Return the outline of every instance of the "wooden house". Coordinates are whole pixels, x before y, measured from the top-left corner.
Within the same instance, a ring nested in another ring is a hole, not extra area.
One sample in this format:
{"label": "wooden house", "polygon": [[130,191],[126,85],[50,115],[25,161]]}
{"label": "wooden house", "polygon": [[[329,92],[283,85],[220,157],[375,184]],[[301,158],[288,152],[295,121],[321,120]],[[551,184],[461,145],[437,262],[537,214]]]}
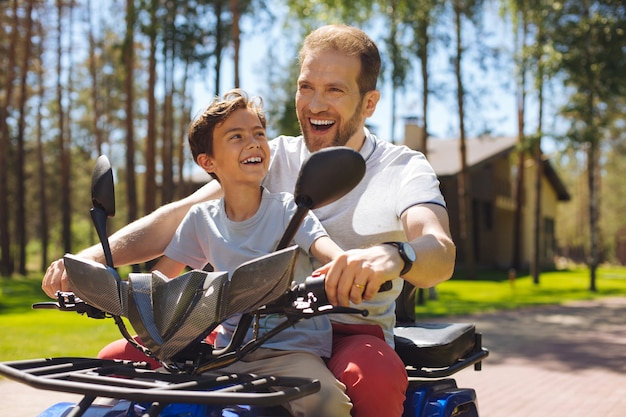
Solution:
{"label": "wooden house", "polygon": [[[515,156],[517,138],[501,136],[466,139],[467,165],[470,177],[470,190],[472,209],[472,222],[474,230],[474,254],[476,265],[480,268],[508,268],[512,265],[514,248],[515,190],[518,169]],[[449,210],[452,236],[457,245],[457,264],[462,266],[464,262],[463,246],[460,242],[458,179],[461,168],[459,139],[447,139],[429,138],[427,156],[440,180],[441,188]],[[569,193],[548,159],[542,161],[540,230],[539,239],[539,259],[543,270],[554,266],[555,236],[555,222],[558,202],[570,200]],[[521,218],[520,267],[528,268],[534,255],[535,230],[535,180],[537,173],[534,160],[528,156],[525,162]],[[419,130],[416,126],[406,125],[407,146],[419,149]]]}

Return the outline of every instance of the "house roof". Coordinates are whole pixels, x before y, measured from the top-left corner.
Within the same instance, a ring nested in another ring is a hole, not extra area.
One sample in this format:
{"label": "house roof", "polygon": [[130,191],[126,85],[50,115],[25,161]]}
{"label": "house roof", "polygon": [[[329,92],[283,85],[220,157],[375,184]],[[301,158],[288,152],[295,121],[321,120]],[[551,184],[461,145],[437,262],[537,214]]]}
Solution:
{"label": "house roof", "polygon": [[[474,138],[466,140],[467,162],[468,166],[474,168],[511,153],[515,149],[517,138],[510,136],[502,136],[496,137],[487,136],[478,138]],[[439,177],[454,176],[460,172],[461,166],[459,144],[459,139],[442,139],[430,137],[428,141],[428,159],[436,173]],[[567,201],[571,198],[564,184],[547,158],[544,162],[544,174],[554,189],[560,201]],[[195,164],[189,178],[194,183],[206,183],[212,179],[209,175],[198,167]]]}
{"label": "house roof", "polygon": [[565,185],[562,181],[558,174],[550,163],[548,159],[544,159],[544,168],[543,166],[544,174],[552,186],[553,186],[559,200],[562,201],[570,201],[571,197]]}
{"label": "house roof", "polygon": [[[511,153],[515,148],[517,141],[517,137],[507,136],[496,137],[486,136],[484,137],[468,139],[466,143],[467,166],[474,168]],[[427,157],[436,173],[440,177],[453,176],[458,174],[461,170],[460,150],[459,139],[448,139],[428,138],[428,152]],[[571,198],[564,184],[548,159],[545,159],[543,168],[546,178],[554,189],[560,201],[567,201]]]}
{"label": "house roof", "polygon": [[[460,148],[459,139],[440,139],[431,137],[428,141],[428,159],[438,176],[446,176],[458,174],[461,170]],[[515,137],[503,136],[499,137],[484,137],[468,139],[466,141],[467,165],[471,167],[484,163],[492,159],[511,152],[514,148],[517,140]]]}

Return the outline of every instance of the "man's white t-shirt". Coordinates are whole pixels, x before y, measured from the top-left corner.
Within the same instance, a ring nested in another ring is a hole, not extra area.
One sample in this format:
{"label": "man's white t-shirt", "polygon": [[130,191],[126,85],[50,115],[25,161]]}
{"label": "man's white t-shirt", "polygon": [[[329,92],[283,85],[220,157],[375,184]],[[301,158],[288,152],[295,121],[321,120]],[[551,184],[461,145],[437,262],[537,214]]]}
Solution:
{"label": "man's white t-shirt", "polygon": [[[422,153],[411,150],[405,146],[398,146],[380,140],[365,129],[365,141],[360,152],[366,162],[365,176],[357,186],[345,196],[330,205],[313,210],[330,236],[343,250],[366,247],[389,241],[407,241],[401,222],[401,214],[411,206],[424,203],[433,203],[445,206],[445,202],[439,188],[439,182],[434,171]],[[281,136],[269,142],[271,155],[270,169],[262,185],[272,192],[293,192],[300,167],[310,154],[302,137]],[[393,347],[393,327],[395,323],[395,301],[402,288],[403,280],[398,278],[393,281],[393,290],[376,294],[372,300],[364,302],[355,307],[369,309],[369,315],[333,314],[329,318],[335,322],[357,324],[379,324],[382,328],[387,342]]]}

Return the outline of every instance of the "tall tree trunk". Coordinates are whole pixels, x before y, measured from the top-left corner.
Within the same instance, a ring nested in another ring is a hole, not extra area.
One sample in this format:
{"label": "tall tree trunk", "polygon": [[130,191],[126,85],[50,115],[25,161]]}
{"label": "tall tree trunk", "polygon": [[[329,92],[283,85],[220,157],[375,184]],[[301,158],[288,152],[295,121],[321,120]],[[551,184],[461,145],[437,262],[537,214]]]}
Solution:
{"label": "tall tree trunk", "polygon": [[526,87],[526,63],[524,47],[526,40],[527,29],[526,14],[523,11],[519,12],[522,23],[518,26],[518,32],[516,38],[519,57],[517,75],[517,103],[518,131],[517,172],[515,192],[515,207],[512,239],[513,237],[513,245],[511,269],[517,272],[521,267],[521,255],[522,231],[524,196],[525,172],[525,160],[526,156],[525,145],[525,109]]}
{"label": "tall tree trunk", "polygon": [[[69,41],[67,49],[67,55],[68,61],[65,94],[67,103],[67,107],[64,114],[66,130],[65,131],[65,165],[66,187],[68,196],[68,200],[67,204],[69,216],[68,221],[68,251],[72,252],[72,213],[73,207],[71,198],[73,197],[72,188],[72,175],[73,159],[72,152],[74,140],[73,138],[72,119],[73,100],[75,88],[74,83],[74,55],[73,48],[76,43]],[[74,16],[76,0],[70,0],[65,4],[68,8],[68,39],[74,39]]]}
{"label": "tall tree trunk", "polygon": [[[541,147],[541,122],[538,129],[536,141],[533,145],[533,152],[535,167],[535,187],[534,228],[533,261],[531,267],[531,271],[534,284],[540,284],[540,275],[542,271],[542,264],[543,260],[541,255],[545,247],[542,243],[541,237],[544,235],[542,209],[542,182],[544,170],[543,169],[543,155]],[[543,103],[543,98],[540,98],[539,105],[539,113],[541,118]]]}
{"label": "tall tree trunk", "polygon": [[11,250],[11,236],[10,232],[11,218],[9,210],[9,202],[10,198],[8,176],[9,169],[10,135],[9,127],[7,123],[13,97],[13,83],[15,75],[14,71],[16,60],[16,47],[18,40],[19,29],[18,10],[17,12],[19,0],[13,0],[12,6],[11,35],[8,44],[8,56],[2,60],[6,83],[5,88],[4,101],[0,101],[0,248],[1,252],[0,267],[0,274],[4,276],[10,275],[13,271],[13,264]]}
{"label": "tall tree trunk", "polygon": [[215,2],[214,7],[216,19],[215,38],[215,46],[214,50],[215,62],[214,68],[215,76],[214,95],[218,96],[220,95],[221,71],[221,60],[223,48],[225,41],[225,37],[222,18],[223,1],[219,0]]}
{"label": "tall tree trunk", "polygon": [[232,27],[233,49],[234,84],[235,89],[240,87],[240,73],[239,62],[241,38],[240,22],[241,14],[239,0],[230,0],[230,7],[232,18]]}
{"label": "tall tree trunk", "polygon": [[178,199],[182,198],[188,194],[187,186],[184,175],[185,157],[185,150],[186,136],[189,116],[191,112],[191,103],[186,94],[189,74],[190,63],[188,59],[184,64],[183,78],[180,82],[181,88],[179,92],[180,102],[180,112],[181,114],[179,128],[179,133],[175,136],[180,139],[177,140],[176,149],[177,169],[178,167],[177,175],[179,183],[175,194],[176,198]]}
{"label": "tall tree trunk", "polygon": [[462,57],[463,53],[462,40],[462,12],[463,6],[461,0],[455,0],[454,4],[455,16],[456,47],[455,66],[455,73],[457,85],[457,102],[459,113],[459,129],[460,147],[461,171],[458,178],[459,214],[460,231],[464,252],[464,258],[466,276],[471,279],[475,279],[475,259],[473,225],[473,213],[471,201],[471,188],[469,172],[467,164],[467,156],[464,117],[464,87],[462,79]]}
{"label": "tall tree trunk", "polygon": [[[37,175],[38,179],[39,209],[39,215],[41,243],[41,271],[45,271],[49,263],[48,257],[49,235],[49,230],[47,196],[47,181],[45,157],[43,146],[42,133],[42,129],[44,89],[44,69],[40,62],[37,68],[37,81],[38,95],[36,123],[37,153],[38,168]],[[41,61],[43,52],[43,46],[41,42],[38,43],[38,56]],[[38,30],[40,37],[43,32],[41,25],[38,25]]]}
{"label": "tall tree trunk", "polygon": [[149,70],[148,89],[147,93],[148,97],[147,134],[145,142],[145,161],[146,169],[144,185],[144,213],[148,214],[156,209],[156,151],[157,131],[156,127],[157,119],[157,111],[155,94],[157,78],[156,69],[157,31],[156,27],[157,23],[156,13],[158,4],[157,0],[153,0],[150,4],[150,20],[149,35],[150,53],[148,59]]}
{"label": "tall tree trunk", "polygon": [[[597,113],[595,101],[597,97],[593,91],[589,91],[586,96],[586,107],[585,116],[587,128],[586,143],[587,141],[587,171],[589,195],[589,217],[590,239],[590,252],[588,261],[590,272],[590,284],[589,289],[593,292],[597,292],[596,278],[600,252],[599,220],[600,216],[600,136],[597,129],[595,116]],[[597,65],[594,61],[591,55],[591,34],[586,39],[584,65],[583,71],[585,72],[587,80],[587,84],[591,87],[595,86],[597,81],[594,73],[593,66]],[[583,9],[584,7],[583,15],[588,26],[591,22],[591,6],[588,1],[583,1]]]}
{"label": "tall tree trunk", "polygon": [[597,287],[596,283],[597,275],[597,270],[599,263],[599,235],[598,231],[599,217],[599,162],[599,153],[597,141],[592,141],[588,149],[588,167],[587,171],[588,177],[589,194],[590,232],[590,256],[589,260],[590,276],[590,291],[597,292]]}
{"label": "tall tree trunk", "polygon": [[[420,67],[423,87],[422,94],[422,113],[423,117],[422,130],[420,141],[421,147],[420,151],[428,158],[428,108],[430,88],[429,83],[428,63],[430,36],[429,37],[430,18],[426,17],[419,22],[418,31],[418,57],[420,61]],[[417,305],[425,305],[424,289],[420,287],[417,291]],[[429,298],[435,300],[437,297],[435,286],[429,289]]]}
{"label": "tall tree trunk", "polygon": [[25,121],[25,107],[27,96],[27,77],[30,59],[33,19],[32,20],[33,4],[33,0],[27,1],[25,17],[26,32],[22,42],[23,48],[20,83],[20,91],[18,109],[18,122],[17,143],[16,166],[17,181],[16,188],[16,222],[15,222],[17,242],[19,250],[18,261],[18,273],[22,275],[26,275],[26,242],[27,244],[25,213],[26,208],[25,203],[25,191],[26,187],[25,174],[25,141],[24,137]]}
{"label": "tall tree trunk", "polygon": [[[390,135],[389,139],[392,144],[396,144],[395,136],[396,128],[397,106],[397,91],[399,87],[396,83],[395,74],[395,65],[397,65],[397,57],[399,50],[397,43],[398,30],[397,9],[396,1],[391,1],[387,8],[388,13],[390,10],[390,34],[388,44],[390,50],[392,70],[391,85],[391,116]],[[408,283],[405,280],[405,288]]]}
{"label": "tall tree trunk", "polygon": [[[587,151],[587,170],[589,194],[589,216],[590,238],[590,255],[588,260],[590,272],[590,291],[597,292],[596,280],[597,270],[599,263],[599,243],[600,191],[600,176],[599,172],[600,164],[600,155],[598,139],[594,137],[589,140]],[[589,122],[593,130],[594,123],[593,118],[593,94],[589,94],[588,101]]]}
{"label": "tall tree trunk", "polygon": [[422,141],[423,149],[421,149],[425,156],[428,156],[428,116],[429,86],[428,57],[429,49],[429,43],[430,39],[428,33],[429,25],[425,24],[420,26],[421,32],[421,44],[419,57],[423,88],[422,95],[422,112],[423,116],[422,133]]}
{"label": "tall tree trunk", "polygon": [[[543,73],[542,52],[540,51],[536,55],[537,63],[538,110],[537,135],[533,147],[533,153],[534,157],[536,174],[535,179],[534,235],[534,242],[533,247],[534,251],[531,271],[534,283],[539,285],[542,269],[542,255],[543,249],[541,237],[544,235],[543,225],[542,202],[542,183],[544,171],[543,166],[542,140],[543,122],[544,90]],[[539,29],[537,37],[539,41],[543,38],[541,29]]]}
{"label": "tall tree trunk", "polygon": [[125,88],[126,94],[126,179],[127,201],[127,220],[129,223],[133,221],[137,218],[137,202],[135,172],[135,162],[134,157],[135,153],[134,132],[134,33],[135,13],[134,0],[127,0],[126,7],[126,35],[124,45]]}
{"label": "tall tree trunk", "polygon": [[169,40],[165,42],[164,61],[164,66],[163,81],[165,94],[164,96],[162,118],[162,135],[163,139],[161,152],[162,164],[162,184],[161,193],[162,199],[161,203],[164,204],[172,201],[174,193],[173,172],[173,130],[172,121],[173,106],[172,104],[174,87],[173,86],[174,60],[173,43]]}
{"label": "tall tree trunk", "polygon": [[99,72],[97,66],[97,54],[98,48],[96,43],[93,29],[91,0],[88,0],[86,8],[87,10],[89,49],[89,71],[91,79],[91,91],[92,109],[93,113],[92,118],[93,128],[93,132],[95,139],[96,148],[98,155],[102,155],[103,135],[101,127],[101,117],[102,111],[101,107],[100,86]]}
{"label": "tall tree trunk", "polygon": [[64,2],[61,0],[57,0],[58,25],[57,30],[57,81],[56,90],[57,98],[59,131],[58,136],[58,145],[61,165],[60,169],[61,175],[61,194],[60,198],[61,202],[60,208],[61,212],[63,249],[65,253],[71,253],[71,197],[70,174],[70,150],[66,138],[64,99],[63,80],[63,58],[62,33]]}

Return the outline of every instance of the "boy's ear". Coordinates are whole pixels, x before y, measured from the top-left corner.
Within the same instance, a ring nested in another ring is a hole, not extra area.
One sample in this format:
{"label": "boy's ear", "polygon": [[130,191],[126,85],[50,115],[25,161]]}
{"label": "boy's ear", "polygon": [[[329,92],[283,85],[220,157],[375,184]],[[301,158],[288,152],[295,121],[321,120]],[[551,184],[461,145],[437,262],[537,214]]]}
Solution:
{"label": "boy's ear", "polygon": [[205,153],[202,153],[197,156],[196,161],[198,164],[204,171],[209,172],[214,172],[215,169],[213,160],[210,156]]}

